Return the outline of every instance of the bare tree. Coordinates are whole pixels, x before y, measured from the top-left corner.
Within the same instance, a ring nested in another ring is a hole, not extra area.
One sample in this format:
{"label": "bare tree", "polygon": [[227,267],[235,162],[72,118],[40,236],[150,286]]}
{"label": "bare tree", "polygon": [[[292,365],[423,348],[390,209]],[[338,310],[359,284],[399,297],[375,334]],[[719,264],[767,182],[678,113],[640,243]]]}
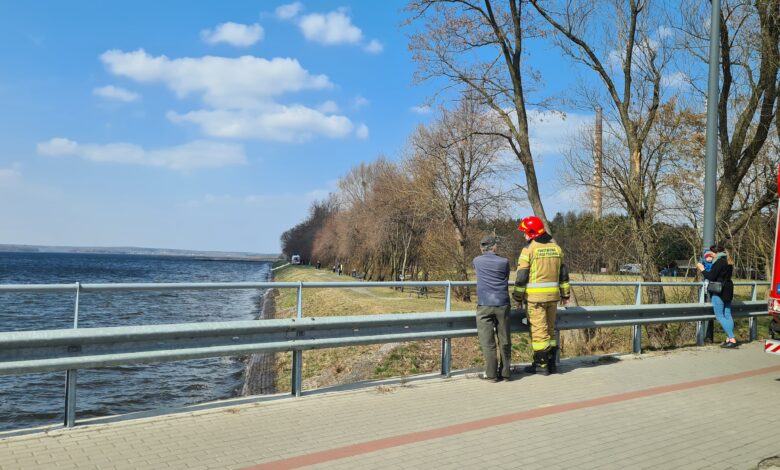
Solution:
{"label": "bare tree", "polygon": [[[662,94],[662,76],[671,56],[664,38],[654,33],[659,28],[658,15],[650,14],[653,7],[650,0],[529,0],[536,10],[553,28],[555,42],[569,58],[593,71],[603,87],[614,120],[620,127],[619,139],[625,147],[625,164],[615,160],[611,171],[605,167],[605,177],[610,180],[632,222],[635,235],[634,242],[642,267],[643,280],[660,281],[659,270],[654,256],[658,239],[654,226],[658,200],[659,160],[650,154],[656,151],[649,148],[652,132],[656,129]],[[590,108],[595,108],[602,99],[599,92],[583,87],[583,97],[591,101]],[[651,300],[663,302],[663,290],[652,289]]]}
{"label": "bare tree", "polygon": [[[737,0],[723,0],[721,10],[720,63],[722,80],[718,104],[720,163],[716,216],[721,236],[739,230],[768,205],[775,203],[777,191],[776,179],[765,175],[758,188],[750,181],[755,174],[754,166],[761,157],[775,125],[780,140],[780,131],[777,127],[780,116],[780,49],[780,0],[759,0],[752,2]],[[692,0],[681,2],[678,29],[683,32],[682,45],[686,54],[683,62],[695,66],[708,62],[710,3]],[[706,92],[704,85],[707,76],[692,69],[687,73],[693,89],[699,92],[698,97],[703,103]],[[751,198],[742,197],[752,187]]]}
{"label": "bare tree", "polygon": [[525,179],[524,189],[534,213],[547,223],[547,219],[540,195],[535,166],[530,147],[526,95],[529,85],[539,79],[528,66],[524,52],[524,40],[539,34],[524,8],[525,0],[509,0],[505,2],[486,0],[410,0],[406,8],[412,15],[408,23],[423,23],[422,31],[411,36],[410,46],[418,66],[417,80],[444,77],[453,86],[470,90],[499,117],[502,126],[491,131],[501,136],[523,167]]}
{"label": "bare tree", "polygon": [[[468,94],[454,111],[442,110],[437,120],[428,127],[420,127],[411,142],[415,150],[410,163],[412,169],[425,183],[421,186],[431,192],[430,196],[422,196],[420,200],[438,202],[442,212],[454,232],[457,250],[456,263],[456,274],[459,280],[467,280],[473,246],[473,234],[476,220],[483,218],[500,208],[501,199],[508,196],[497,182],[501,159],[502,143],[492,130],[495,121],[485,108]],[[460,293],[464,299],[469,299],[468,289]]]}

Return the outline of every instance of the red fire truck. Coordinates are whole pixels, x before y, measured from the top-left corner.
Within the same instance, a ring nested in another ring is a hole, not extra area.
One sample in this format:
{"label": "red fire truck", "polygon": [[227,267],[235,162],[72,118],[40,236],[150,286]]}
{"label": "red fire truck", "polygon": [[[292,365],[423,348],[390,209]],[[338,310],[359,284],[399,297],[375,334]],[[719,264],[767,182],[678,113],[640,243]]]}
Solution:
{"label": "red fire truck", "polygon": [[[768,300],[768,311],[772,318],[769,328],[770,339],[767,339],[765,346],[766,353],[780,354],[780,323],[780,205],[778,211],[778,219],[776,225],[776,238],[774,246],[774,254],[773,269]],[[780,170],[778,173],[778,196],[780,204]]]}

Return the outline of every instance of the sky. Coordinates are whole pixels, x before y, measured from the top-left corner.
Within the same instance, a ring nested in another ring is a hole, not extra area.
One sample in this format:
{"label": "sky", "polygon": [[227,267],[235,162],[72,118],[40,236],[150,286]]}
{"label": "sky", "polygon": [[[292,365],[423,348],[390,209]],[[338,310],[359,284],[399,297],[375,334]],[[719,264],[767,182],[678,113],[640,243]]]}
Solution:
{"label": "sky", "polygon": [[[4,2],[0,7],[0,239],[0,243],[78,246],[121,246],[277,253],[281,233],[304,219],[312,202],[337,189],[337,182],[352,166],[382,156],[398,159],[413,128],[432,119],[431,98],[444,82],[413,83],[415,67],[408,49],[409,27],[402,27],[404,1],[229,1],[106,2],[85,0],[76,2]],[[532,110],[531,135],[546,212],[579,209],[572,192],[558,184],[562,145],[583,124],[593,119],[589,113],[569,112],[566,118]],[[545,78],[546,93],[566,89],[567,65],[554,50],[538,44],[530,50]]]}

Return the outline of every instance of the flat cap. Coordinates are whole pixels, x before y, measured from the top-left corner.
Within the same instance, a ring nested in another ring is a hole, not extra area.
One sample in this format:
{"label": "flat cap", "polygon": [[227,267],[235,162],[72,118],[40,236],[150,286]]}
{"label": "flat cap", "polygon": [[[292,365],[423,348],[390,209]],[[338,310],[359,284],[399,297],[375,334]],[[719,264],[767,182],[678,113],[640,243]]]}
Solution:
{"label": "flat cap", "polygon": [[497,244],[497,240],[496,237],[492,236],[486,236],[481,239],[480,244],[483,247],[490,247]]}

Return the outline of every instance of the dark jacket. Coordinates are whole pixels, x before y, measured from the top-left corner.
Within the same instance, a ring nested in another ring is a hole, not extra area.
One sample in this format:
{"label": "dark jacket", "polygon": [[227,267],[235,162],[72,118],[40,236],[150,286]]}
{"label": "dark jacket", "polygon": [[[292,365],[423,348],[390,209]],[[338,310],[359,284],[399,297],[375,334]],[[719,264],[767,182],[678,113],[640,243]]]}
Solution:
{"label": "dark jacket", "polygon": [[733,266],[728,263],[726,257],[721,257],[714,262],[709,272],[706,271],[702,272],[704,278],[712,282],[720,282],[724,284],[721,292],[718,296],[726,303],[730,303],[733,299],[733,282],[730,280],[733,272]]}
{"label": "dark jacket", "polygon": [[510,270],[509,261],[505,258],[498,256],[490,250],[473,259],[473,265],[476,271],[477,279],[477,291],[478,305],[487,306],[502,306],[509,305],[508,282]]}

